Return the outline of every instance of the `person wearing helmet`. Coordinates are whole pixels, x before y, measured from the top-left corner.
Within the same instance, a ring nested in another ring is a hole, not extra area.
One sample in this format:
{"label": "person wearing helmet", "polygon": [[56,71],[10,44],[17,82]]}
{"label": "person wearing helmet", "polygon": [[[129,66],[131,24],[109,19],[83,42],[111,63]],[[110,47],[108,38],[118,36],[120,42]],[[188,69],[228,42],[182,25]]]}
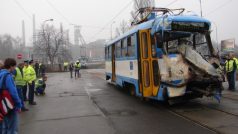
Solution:
{"label": "person wearing helmet", "polygon": [[81,67],[81,65],[79,61],[76,61],[75,66],[74,64],[75,72],[75,78],[77,78],[78,77],[79,79],[79,71]]}

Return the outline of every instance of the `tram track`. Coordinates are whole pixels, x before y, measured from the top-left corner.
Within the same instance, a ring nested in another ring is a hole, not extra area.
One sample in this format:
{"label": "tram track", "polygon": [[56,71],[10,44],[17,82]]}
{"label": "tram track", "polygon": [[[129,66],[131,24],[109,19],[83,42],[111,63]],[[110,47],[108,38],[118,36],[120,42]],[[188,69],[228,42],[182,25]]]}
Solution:
{"label": "tram track", "polygon": [[203,104],[200,102],[194,102],[197,103],[207,108],[215,110],[229,115],[238,117],[238,114],[236,114],[223,110],[221,110],[221,109],[210,106],[206,105],[207,104]]}
{"label": "tram track", "polygon": [[170,113],[182,118],[185,120],[189,121],[190,122],[194,123],[194,124],[199,126],[210,131],[218,134],[222,134],[222,133],[213,128],[206,125],[198,121],[192,119],[186,116],[185,116],[182,114],[178,112],[175,112],[177,111],[172,109],[172,108],[167,107],[167,109]]}
{"label": "tram track", "polygon": [[238,97],[237,99],[225,96],[221,97],[223,98],[231,100],[236,101],[238,102]]}
{"label": "tram track", "polygon": [[[219,122],[221,120],[219,119],[215,120],[211,119],[213,123],[217,122],[221,123],[215,127],[213,126],[215,125],[210,122],[207,122],[207,119],[197,119],[196,116],[203,117],[204,111],[206,114],[215,113],[215,111],[221,116],[226,116],[226,115],[233,118],[238,119],[238,115],[234,113],[228,111],[213,107],[198,101],[195,100],[190,102],[192,105],[196,105],[195,107],[181,106],[177,107],[169,106],[165,106],[166,109],[173,114],[174,114],[193,123],[209,130],[215,133],[222,134],[227,132],[222,130],[217,126],[223,126],[221,125],[228,126],[231,124],[227,124],[224,122]],[[209,109],[211,110],[208,110]]]}
{"label": "tram track", "polygon": [[[216,102],[213,103],[208,100],[204,99],[204,98],[200,100],[196,99],[197,100],[192,100],[189,102],[183,105],[173,106],[163,105],[162,103],[158,102],[153,103],[155,107],[159,107],[164,108],[170,113],[183,119],[186,120],[192,124],[196,125],[202,128],[206,129],[211,132],[221,134],[228,133],[226,134],[231,134],[235,133],[235,132],[237,125],[238,114],[232,110],[236,107],[236,105],[232,105],[233,103],[235,104],[238,100],[237,98],[236,100],[236,96],[228,96],[231,94],[225,94],[223,97],[223,101],[221,101],[221,104],[217,105],[215,104]],[[102,79],[101,74],[97,72],[97,75],[93,74],[93,75]],[[231,105],[226,105],[229,104],[232,103]]]}

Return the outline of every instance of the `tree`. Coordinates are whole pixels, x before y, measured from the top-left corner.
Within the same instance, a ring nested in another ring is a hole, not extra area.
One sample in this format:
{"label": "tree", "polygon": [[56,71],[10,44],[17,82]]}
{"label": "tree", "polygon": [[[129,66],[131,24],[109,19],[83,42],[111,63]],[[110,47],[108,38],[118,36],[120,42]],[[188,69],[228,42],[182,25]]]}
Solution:
{"label": "tree", "polygon": [[124,20],[122,20],[119,27],[116,28],[116,37],[121,36],[119,35],[123,34],[128,31],[130,27],[126,21]]}
{"label": "tree", "polygon": [[6,58],[16,58],[17,53],[23,53],[22,51],[23,49],[21,44],[22,44],[21,38],[17,37],[15,38],[10,35],[6,34],[4,35],[0,35],[0,59],[2,59],[2,60]]}
{"label": "tree", "polygon": [[69,54],[67,47],[67,36],[62,30],[56,29],[52,24],[51,26],[47,25],[45,26],[43,25],[42,24],[40,32],[41,30],[42,32],[38,34],[38,37],[34,47],[34,53],[37,55],[42,55],[40,56],[46,55],[49,60],[51,65],[53,66],[53,65],[57,60],[58,57],[58,62],[62,62],[63,59],[64,61],[64,57],[66,54],[66,57],[70,57]]}

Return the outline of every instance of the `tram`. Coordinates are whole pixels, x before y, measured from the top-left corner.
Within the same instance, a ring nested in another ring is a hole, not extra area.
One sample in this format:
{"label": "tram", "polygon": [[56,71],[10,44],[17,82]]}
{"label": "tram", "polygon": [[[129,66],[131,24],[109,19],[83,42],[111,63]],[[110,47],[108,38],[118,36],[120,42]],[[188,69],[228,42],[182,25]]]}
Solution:
{"label": "tram", "polygon": [[187,100],[205,96],[209,97],[219,95],[222,90],[222,73],[220,66],[219,57],[212,44],[210,35],[211,31],[211,22],[201,17],[194,15],[184,15],[184,9],[151,8],[144,8],[143,11],[148,11],[149,13],[147,17],[141,21],[136,23],[129,31],[117,38],[109,42],[105,47],[105,71],[106,80],[117,85],[129,90],[132,95],[141,97],[164,101],[171,100]]}

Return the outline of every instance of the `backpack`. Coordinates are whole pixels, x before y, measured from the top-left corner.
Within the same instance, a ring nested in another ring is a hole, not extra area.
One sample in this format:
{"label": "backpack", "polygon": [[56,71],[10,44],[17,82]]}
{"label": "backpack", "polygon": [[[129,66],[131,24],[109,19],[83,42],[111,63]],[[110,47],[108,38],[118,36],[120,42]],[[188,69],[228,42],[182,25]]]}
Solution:
{"label": "backpack", "polygon": [[1,76],[3,77],[0,79],[2,83],[2,87],[0,87],[0,112],[3,116],[8,114],[8,113],[14,109],[14,103],[12,98],[9,92],[6,88],[6,77],[11,73],[7,73]]}

